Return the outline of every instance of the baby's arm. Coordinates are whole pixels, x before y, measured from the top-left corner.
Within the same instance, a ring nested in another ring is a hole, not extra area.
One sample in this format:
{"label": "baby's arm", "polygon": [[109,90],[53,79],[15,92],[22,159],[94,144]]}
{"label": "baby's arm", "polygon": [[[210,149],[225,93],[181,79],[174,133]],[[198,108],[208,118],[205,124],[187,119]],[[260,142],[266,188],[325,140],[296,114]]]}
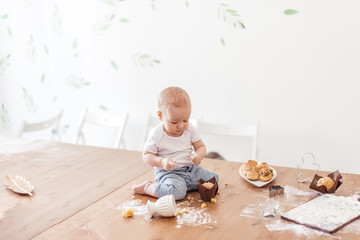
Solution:
{"label": "baby's arm", "polygon": [[156,167],[161,167],[168,171],[169,171],[173,170],[176,164],[176,161],[170,158],[167,158],[159,157],[152,153],[144,151],[143,154],[143,161],[151,166]]}
{"label": "baby's arm", "polygon": [[206,147],[202,140],[201,139],[198,141],[193,143],[193,146],[195,151],[196,152],[191,155],[190,160],[196,165],[200,165],[200,164],[202,160],[206,155]]}

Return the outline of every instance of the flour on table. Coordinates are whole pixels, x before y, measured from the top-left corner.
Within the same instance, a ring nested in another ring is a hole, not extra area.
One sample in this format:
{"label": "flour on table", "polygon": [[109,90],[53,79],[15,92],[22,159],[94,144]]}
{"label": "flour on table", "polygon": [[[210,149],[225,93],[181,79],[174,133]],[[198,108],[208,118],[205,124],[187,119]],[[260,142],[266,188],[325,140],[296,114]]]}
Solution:
{"label": "flour on table", "polygon": [[314,228],[319,229],[326,232],[332,233],[346,223],[360,216],[360,203],[358,200],[359,196],[355,195],[350,197],[337,196],[329,194],[325,194],[321,196],[314,199],[291,210],[282,215],[284,218],[289,219],[301,224],[305,224]]}

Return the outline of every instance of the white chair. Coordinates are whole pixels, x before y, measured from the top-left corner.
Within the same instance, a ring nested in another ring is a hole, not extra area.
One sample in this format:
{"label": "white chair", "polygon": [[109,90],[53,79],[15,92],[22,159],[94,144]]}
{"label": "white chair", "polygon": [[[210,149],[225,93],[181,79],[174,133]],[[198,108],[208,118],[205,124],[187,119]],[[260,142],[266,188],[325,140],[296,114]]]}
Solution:
{"label": "white chair", "polygon": [[151,112],[152,113],[149,113],[146,124],[146,127],[142,138],[141,147],[143,147],[149,135],[151,129],[153,128],[161,122],[158,117],[156,111],[155,113]]}
{"label": "white chair", "polygon": [[118,149],[122,147],[122,148],[126,149],[126,145],[124,137],[124,133],[127,122],[128,116],[128,112],[121,115],[99,114],[94,113],[90,112],[85,108],[82,112],[80,122],[74,142],[76,144],[82,144],[86,145],[84,130],[84,125],[90,125],[108,128],[118,129],[115,141],[114,148]]}
{"label": "white chair", "polygon": [[19,131],[17,135],[20,137],[25,133],[30,132],[37,132],[51,128],[51,140],[57,139],[55,140],[60,141],[61,141],[61,139],[59,131],[59,123],[61,118],[63,114],[63,110],[59,110],[61,111],[53,117],[49,119],[43,121],[35,122],[22,121],[20,125]]}
{"label": "white chair", "polygon": [[[215,123],[206,122],[201,119],[197,119],[195,124],[204,142],[207,147],[208,152],[212,151],[216,152],[225,157],[226,160],[235,161],[245,161],[250,159],[254,160],[258,160],[258,143],[259,125],[259,121],[254,123],[250,123],[227,125]],[[241,145],[233,145],[236,143],[235,138],[244,138],[250,143],[246,145],[251,148],[247,151],[248,155],[242,157],[247,158],[248,159],[240,159],[233,155],[235,154],[245,152]],[[214,144],[211,146],[207,144],[206,135],[210,141],[211,136]],[[230,160],[226,156],[226,154],[231,151],[234,153]]]}

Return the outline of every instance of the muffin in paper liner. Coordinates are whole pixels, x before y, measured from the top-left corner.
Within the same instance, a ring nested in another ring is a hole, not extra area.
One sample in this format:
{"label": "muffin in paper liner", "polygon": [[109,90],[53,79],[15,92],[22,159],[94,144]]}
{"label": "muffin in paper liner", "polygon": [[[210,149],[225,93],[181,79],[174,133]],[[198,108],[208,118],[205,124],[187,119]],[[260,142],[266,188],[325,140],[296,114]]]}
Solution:
{"label": "muffin in paper liner", "polygon": [[326,175],[334,181],[334,184],[328,191],[325,186],[317,186],[317,183],[320,178],[322,178],[322,176],[320,176],[315,173],[315,175],[309,187],[311,189],[318,191],[322,193],[334,193],[340,186],[343,182],[343,178],[338,170],[336,170],[336,171]]}
{"label": "muffin in paper liner", "polygon": [[[218,190],[218,186],[215,176],[207,181],[200,179],[198,182],[198,189],[202,200],[207,201],[209,201],[216,196]],[[212,188],[209,189],[202,185],[207,182],[210,182],[214,184]]]}

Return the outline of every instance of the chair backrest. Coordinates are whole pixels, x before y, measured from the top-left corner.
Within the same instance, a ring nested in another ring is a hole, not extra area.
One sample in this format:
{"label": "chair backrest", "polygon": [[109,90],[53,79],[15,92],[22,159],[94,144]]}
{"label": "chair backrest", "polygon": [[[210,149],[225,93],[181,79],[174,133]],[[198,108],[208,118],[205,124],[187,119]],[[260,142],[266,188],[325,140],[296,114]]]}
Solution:
{"label": "chair backrest", "polygon": [[115,141],[114,148],[118,149],[119,148],[126,148],[126,143],[124,137],[125,128],[127,123],[128,116],[127,112],[121,115],[99,114],[90,112],[85,108],[82,112],[80,122],[74,142],[76,144],[86,144],[85,136],[84,131],[84,125],[93,125],[102,127],[111,128],[117,129],[117,133]]}
{"label": "chair backrest", "polygon": [[161,122],[158,118],[157,114],[152,112],[150,112],[147,119],[146,124],[145,130],[142,138],[141,147],[143,147],[149,135],[151,129],[153,128]]}
{"label": "chair backrest", "polygon": [[51,134],[51,140],[57,139],[55,140],[60,141],[61,141],[61,139],[59,131],[59,123],[61,118],[63,114],[63,110],[60,110],[59,113],[49,119],[37,122],[34,122],[22,121],[17,135],[20,137],[25,133],[28,132],[35,132],[45,130],[50,128],[52,129]]}
{"label": "chair backrest", "polygon": [[[219,139],[214,145],[218,145],[212,148],[214,149],[207,149],[209,150],[217,152],[217,151],[216,147],[222,148],[223,152],[225,147],[232,148],[232,152],[237,151],[240,153],[242,150],[241,146],[234,146],[234,138],[250,138],[251,143],[251,147],[250,154],[247,159],[258,160],[258,143],[259,125],[259,121],[252,123],[245,123],[229,125],[214,123],[206,122],[200,119],[197,119],[195,124],[205,143],[206,146],[208,144],[205,140],[205,136],[211,136],[214,140],[214,138]],[[218,153],[224,156],[226,156],[226,152],[221,153],[219,151]],[[224,158],[227,160],[236,161],[234,157],[231,159]],[[241,160],[244,161],[244,159]]]}

